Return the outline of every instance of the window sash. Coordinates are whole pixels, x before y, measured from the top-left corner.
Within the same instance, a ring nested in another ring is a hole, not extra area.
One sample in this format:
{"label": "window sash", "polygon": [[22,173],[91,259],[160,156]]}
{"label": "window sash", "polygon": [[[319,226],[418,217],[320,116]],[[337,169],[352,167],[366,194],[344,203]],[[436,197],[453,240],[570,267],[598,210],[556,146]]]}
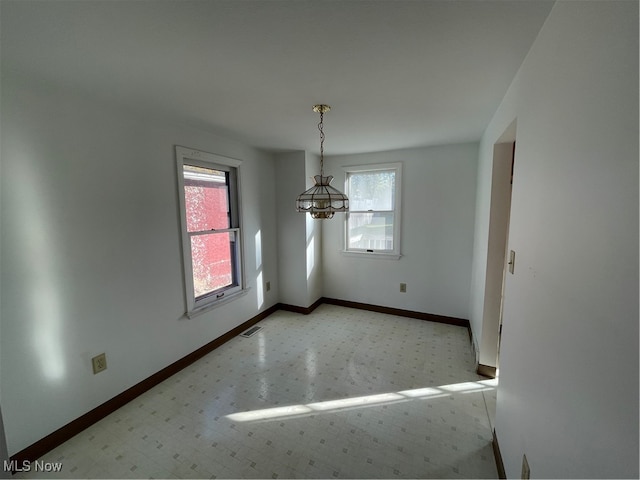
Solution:
{"label": "window sash", "polygon": [[375,252],[390,252],[394,251],[394,233],[393,228],[395,221],[395,213],[387,211],[380,212],[372,211],[366,211],[364,212],[349,212],[350,217],[347,224],[348,232],[348,250],[372,253]]}
{"label": "window sash", "polygon": [[231,210],[232,199],[231,194],[229,172],[214,168],[210,166],[205,168],[185,162],[183,166],[183,176],[187,229],[189,233],[216,230],[232,227]]}
{"label": "window sash", "polygon": [[350,209],[352,211],[386,210],[393,211],[395,202],[395,185],[396,169],[380,169],[378,170],[369,170],[357,172],[349,172],[347,178],[349,195]]}
{"label": "window sash", "polygon": [[[221,293],[230,288],[238,287],[237,261],[238,257],[238,229],[229,229],[231,230],[206,232],[190,235],[190,243],[192,259],[192,276],[194,284],[194,295],[196,303],[215,294],[220,295],[218,299],[222,297]],[[195,257],[209,255],[212,253],[217,257],[210,262],[197,262]],[[211,247],[217,249],[212,252]]]}

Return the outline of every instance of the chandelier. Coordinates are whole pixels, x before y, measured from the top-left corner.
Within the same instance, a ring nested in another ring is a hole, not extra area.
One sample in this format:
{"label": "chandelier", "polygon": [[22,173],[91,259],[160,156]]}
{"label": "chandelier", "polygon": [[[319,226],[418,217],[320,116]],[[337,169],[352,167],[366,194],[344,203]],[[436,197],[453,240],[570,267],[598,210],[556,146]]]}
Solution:
{"label": "chandelier", "polygon": [[317,125],[320,132],[320,175],[314,176],[315,185],[298,196],[296,200],[296,207],[297,211],[302,213],[309,212],[314,219],[329,219],[333,217],[335,212],[347,212],[349,207],[349,201],[346,195],[342,193],[330,185],[333,176],[323,176],[323,158],[324,154],[323,145],[325,137],[323,130],[323,115],[330,110],[330,106],[322,104],[313,106],[313,111],[320,114],[320,123]]}

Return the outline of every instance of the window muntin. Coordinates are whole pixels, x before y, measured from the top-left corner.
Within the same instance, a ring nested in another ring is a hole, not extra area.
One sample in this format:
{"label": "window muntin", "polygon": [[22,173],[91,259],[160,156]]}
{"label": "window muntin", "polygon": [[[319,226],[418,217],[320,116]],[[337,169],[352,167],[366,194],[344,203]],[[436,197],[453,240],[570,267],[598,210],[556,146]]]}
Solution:
{"label": "window muntin", "polygon": [[240,161],[202,152],[176,147],[178,166],[183,243],[183,253],[185,272],[185,284],[187,300],[187,313],[192,313],[216,304],[243,290],[242,277],[241,236],[238,202],[237,171]]}
{"label": "window muntin", "polygon": [[345,251],[356,253],[400,256],[399,237],[401,164],[390,164],[350,167],[346,167],[346,189],[350,202],[350,210],[346,216],[345,239]]}

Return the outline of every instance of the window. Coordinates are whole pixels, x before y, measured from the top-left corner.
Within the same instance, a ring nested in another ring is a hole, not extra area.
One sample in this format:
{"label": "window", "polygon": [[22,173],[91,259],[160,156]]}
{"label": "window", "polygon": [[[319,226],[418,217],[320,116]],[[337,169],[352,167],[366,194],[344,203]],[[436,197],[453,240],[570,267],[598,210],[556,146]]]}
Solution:
{"label": "window", "polygon": [[196,313],[227,299],[243,290],[241,247],[241,234],[238,201],[238,169],[240,161],[200,151],[176,147],[183,247],[187,309],[188,314]]}
{"label": "window", "polygon": [[349,198],[350,208],[346,216],[345,241],[345,251],[353,253],[383,256],[395,258],[400,258],[400,209],[401,163],[346,167],[346,192]]}

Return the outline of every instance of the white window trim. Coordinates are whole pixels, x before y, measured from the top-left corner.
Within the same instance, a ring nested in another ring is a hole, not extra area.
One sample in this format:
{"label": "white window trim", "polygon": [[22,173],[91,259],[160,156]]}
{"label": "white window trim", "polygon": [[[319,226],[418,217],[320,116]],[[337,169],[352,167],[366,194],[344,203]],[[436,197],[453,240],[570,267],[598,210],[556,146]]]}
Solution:
{"label": "white window trim", "polygon": [[342,254],[351,257],[378,259],[390,259],[397,260],[402,257],[400,246],[401,242],[400,236],[401,230],[401,208],[402,186],[402,162],[396,162],[394,163],[388,163],[348,166],[341,167],[345,173],[345,192],[349,197],[348,180],[348,174],[368,171],[387,170],[395,170],[395,179],[394,206],[394,247],[393,251],[374,252],[369,252],[362,250],[352,250],[348,249],[348,220],[350,211],[344,216],[343,229],[343,247]]}
{"label": "white window trim", "polygon": [[[178,187],[184,276],[184,285],[186,301],[186,313],[189,319],[246,294],[248,290],[246,286],[244,262],[244,231],[242,225],[241,182],[241,160],[175,145]],[[210,296],[196,300],[193,281],[193,272],[190,237],[187,232],[186,219],[183,165],[190,165],[227,170],[235,169],[235,185],[229,185],[236,200],[237,208],[238,226],[229,230],[239,230],[237,237],[239,244],[238,249],[240,253],[237,268],[239,277],[238,286],[225,290],[223,297]]]}

